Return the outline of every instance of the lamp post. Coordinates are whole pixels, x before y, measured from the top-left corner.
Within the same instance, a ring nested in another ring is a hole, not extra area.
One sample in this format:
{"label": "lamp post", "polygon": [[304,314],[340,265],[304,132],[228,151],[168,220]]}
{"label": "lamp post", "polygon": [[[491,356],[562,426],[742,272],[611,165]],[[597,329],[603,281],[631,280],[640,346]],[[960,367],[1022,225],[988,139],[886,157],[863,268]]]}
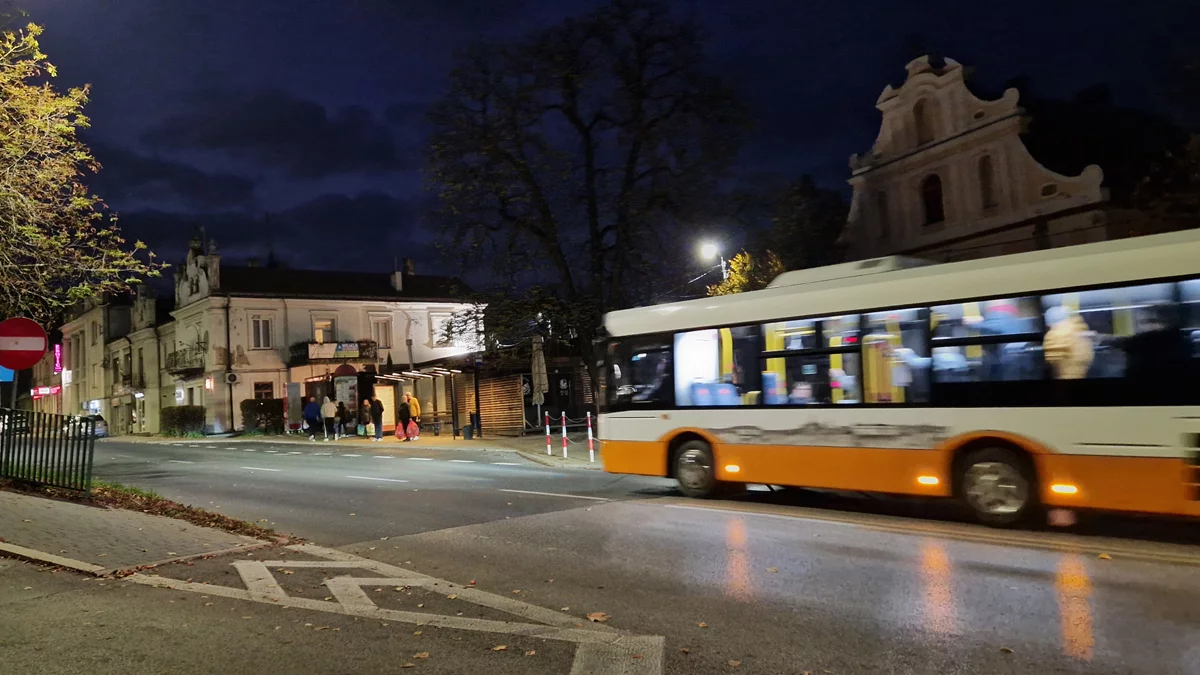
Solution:
{"label": "lamp post", "polygon": [[717,243],[709,241],[702,243],[700,250],[700,254],[703,259],[710,261],[716,259],[720,260],[719,261],[723,282],[728,280],[728,270],[727,265],[720,248]]}

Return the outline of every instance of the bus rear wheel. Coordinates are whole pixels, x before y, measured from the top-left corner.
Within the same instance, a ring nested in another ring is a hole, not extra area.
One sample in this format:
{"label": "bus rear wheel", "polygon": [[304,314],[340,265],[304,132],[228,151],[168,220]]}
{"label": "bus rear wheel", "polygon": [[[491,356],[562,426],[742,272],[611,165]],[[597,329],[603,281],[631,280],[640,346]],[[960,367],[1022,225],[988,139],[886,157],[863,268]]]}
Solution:
{"label": "bus rear wheel", "polygon": [[994,526],[1009,526],[1022,522],[1035,510],[1037,501],[1036,484],[1031,466],[1019,455],[1005,448],[991,447],[970,452],[961,463],[957,483],[961,500],[981,523]]}
{"label": "bus rear wheel", "polygon": [[684,443],[677,449],[674,461],[674,474],[681,492],[688,497],[699,498],[706,498],[714,496],[719,492],[721,484],[715,477],[715,461],[711,447],[705,442],[698,440],[692,440]]}

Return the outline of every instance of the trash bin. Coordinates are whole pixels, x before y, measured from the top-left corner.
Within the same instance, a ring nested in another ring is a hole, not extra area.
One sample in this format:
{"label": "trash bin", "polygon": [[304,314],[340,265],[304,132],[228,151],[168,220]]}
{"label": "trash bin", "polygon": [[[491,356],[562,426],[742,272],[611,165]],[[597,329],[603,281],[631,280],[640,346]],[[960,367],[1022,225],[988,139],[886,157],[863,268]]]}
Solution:
{"label": "trash bin", "polygon": [[467,424],[462,427],[462,432],[464,440],[468,440],[468,441],[473,439],[474,429],[473,425]]}

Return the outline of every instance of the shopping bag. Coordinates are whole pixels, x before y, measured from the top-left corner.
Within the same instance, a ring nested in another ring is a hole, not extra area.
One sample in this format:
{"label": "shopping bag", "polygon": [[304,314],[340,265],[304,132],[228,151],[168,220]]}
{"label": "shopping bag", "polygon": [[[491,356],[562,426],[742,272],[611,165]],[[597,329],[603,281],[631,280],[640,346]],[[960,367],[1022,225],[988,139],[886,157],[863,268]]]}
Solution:
{"label": "shopping bag", "polygon": [[364,424],[358,424],[356,430],[357,436],[362,436],[366,435],[366,429]]}
{"label": "shopping bag", "polygon": [[419,428],[418,424],[414,421],[410,421],[407,426],[406,430],[406,434],[408,438],[416,438],[419,434]]}
{"label": "shopping bag", "polygon": [[365,433],[369,436],[373,436],[375,432],[375,427],[374,423],[369,423],[365,425]]}

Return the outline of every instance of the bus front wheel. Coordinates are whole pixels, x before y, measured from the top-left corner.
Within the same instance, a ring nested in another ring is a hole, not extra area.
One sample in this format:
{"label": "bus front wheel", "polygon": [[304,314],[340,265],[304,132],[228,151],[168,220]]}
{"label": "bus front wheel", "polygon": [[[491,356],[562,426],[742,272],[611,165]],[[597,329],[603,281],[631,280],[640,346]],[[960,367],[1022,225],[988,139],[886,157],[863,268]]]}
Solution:
{"label": "bus front wheel", "polygon": [[684,442],[678,449],[675,456],[674,473],[682,493],[688,497],[703,498],[714,496],[719,490],[721,483],[715,478],[715,462],[711,447],[705,442],[698,440]]}
{"label": "bus front wheel", "polygon": [[959,495],[963,503],[972,510],[978,521],[993,526],[1007,526],[1019,523],[1029,516],[1036,507],[1037,496],[1032,468],[1020,455],[1004,448],[992,447],[970,452],[961,463],[958,478]]}

